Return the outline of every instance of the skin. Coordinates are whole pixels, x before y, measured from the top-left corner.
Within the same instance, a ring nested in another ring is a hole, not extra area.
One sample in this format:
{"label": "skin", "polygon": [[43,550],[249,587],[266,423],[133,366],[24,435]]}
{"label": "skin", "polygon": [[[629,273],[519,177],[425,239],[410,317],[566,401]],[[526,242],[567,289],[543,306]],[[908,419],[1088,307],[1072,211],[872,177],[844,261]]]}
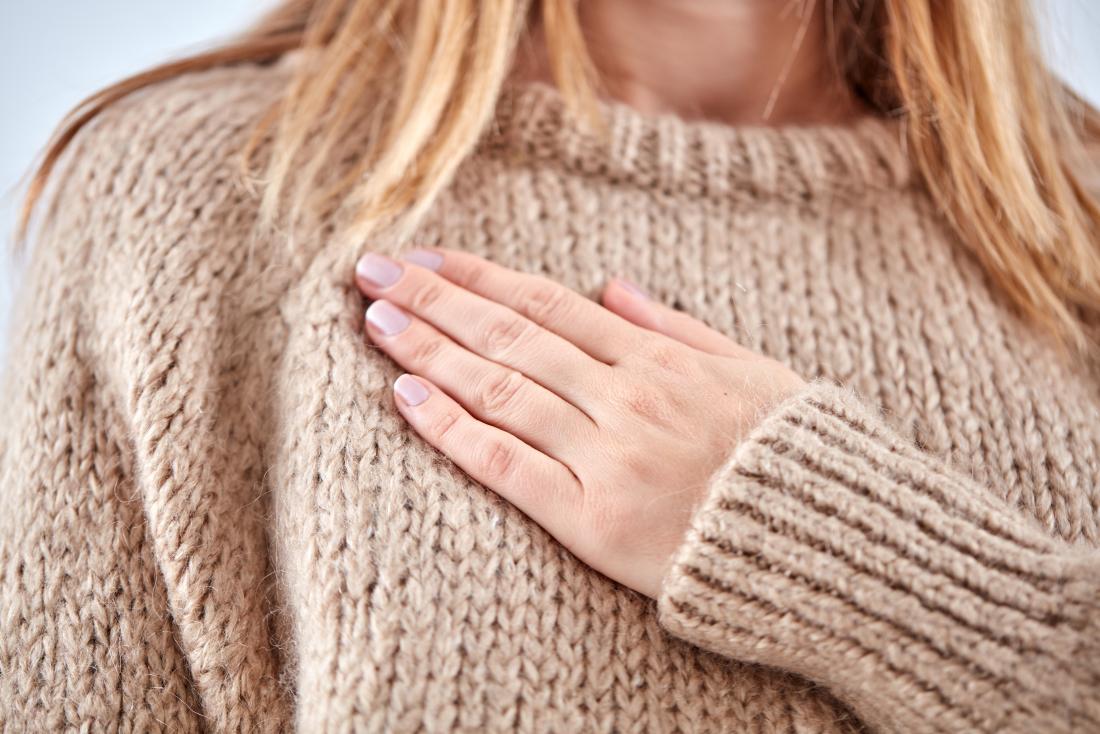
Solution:
{"label": "skin", "polygon": [[[585,0],[577,5],[587,49],[597,69],[604,93],[645,113],[674,115],[689,120],[703,119],[735,125],[838,123],[867,112],[837,71],[829,52],[824,12],[829,3],[824,0]],[[537,28],[520,47],[514,75],[521,80],[554,83],[542,38]]]}
{"label": "skin", "polygon": [[364,294],[374,300],[366,313],[368,338],[408,372],[395,382],[396,406],[414,430],[476,480],[514,504],[590,566],[617,581],[653,598],[659,594],[661,582],[710,478],[742,438],[770,408],[805,385],[802,379],[778,362],[753,353],[696,320],[658,304],[624,281],[613,280],[602,293],[602,306],[550,280],[506,269],[465,252],[439,250],[410,252],[403,263],[370,253],[359,264],[356,281]]}
{"label": "skin", "polygon": [[[511,271],[468,254],[449,250],[409,252],[403,262],[368,253],[357,268],[357,285],[370,300],[366,329],[369,339],[408,372],[395,382],[395,404],[415,431],[476,480],[514,504],[591,567],[637,591],[655,598],[711,477],[767,412],[805,385],[803,380],[783,365],[748,350],[700,322],[653,301],[623,280],[610,280],[598,304],[547,279]],[[860,114],[860,109],[827,58],[822,2],[807,5],[799,0],[587,0],[579,5],[584,34],[607,94],[642,111],[733,124],[834,124]],[[538,30],[520,49],[514,73],[519,80],[552,80]]]}

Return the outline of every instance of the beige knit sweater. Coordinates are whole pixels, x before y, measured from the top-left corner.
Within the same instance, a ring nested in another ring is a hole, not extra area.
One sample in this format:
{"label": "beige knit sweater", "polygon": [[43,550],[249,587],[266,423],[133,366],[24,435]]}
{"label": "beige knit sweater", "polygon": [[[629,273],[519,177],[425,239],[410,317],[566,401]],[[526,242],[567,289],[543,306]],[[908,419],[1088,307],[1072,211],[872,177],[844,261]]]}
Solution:
{"label": "beige knit sweater", "polygon": [[1100,369],[1059,357],[1042,335],[1023,327],[946,230],[909,170],[895,126],[870,119],[846,128],[743,130],[645,116],[609,106],[612,137],[605,146],[571,126],[554,91],[534,85],[507,92],[492,132],[427,217],[415,243],[463,248],[517,269],[542,272],[589,295],[617,273],[816,382],[764,419],[715,476],[656,604],[591,571],[520,513],[470,480],[412,433],[395,411],[389,386],[399,370],[365,342],[352,266],[363,251],[409,244],[341,239],[339,216],[304,219],[274,235],[255,237],[256,195],[239,182],[237,152],[288,74],[286,64],[193,74],[125,100],[79,137],[29,269],[0,410],[0,719],[3,731],[732,732],[945,731],[1100,732]]}

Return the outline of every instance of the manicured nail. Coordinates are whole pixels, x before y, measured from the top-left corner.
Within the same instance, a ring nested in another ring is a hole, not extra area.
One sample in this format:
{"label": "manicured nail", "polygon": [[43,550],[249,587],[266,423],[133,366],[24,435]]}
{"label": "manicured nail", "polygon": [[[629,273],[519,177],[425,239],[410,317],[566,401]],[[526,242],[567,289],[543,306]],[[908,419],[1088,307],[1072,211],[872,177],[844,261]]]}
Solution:
{"label": "manicured nail", "polygon": [[619,277],[621,278],[617,278],[618,283],[626,290],[633,295],[640,298],[648,300],[650,297],[648,293],[639,286],[629,280]]}
{"label": "manicured nail", "polygon": [[356,271],[359,277],[378,287],[383,288],[393,285],[400,277],[402,273],[402,268],[400,264],[386,257],[372,253],[368,253],[359,260],[356,267]]}
{"label": "manicured nail", "polygon": [[429,396],[429,391],[420,381],[411,375],[406,373],[398,377],[394,384],[394,391],[402,400],[407,406],[414,407],[424,402]]}
{"label": "manicured nail", "polygon": [[366,310],[366,320],[385,335],[390,336],[398,334],[408,327],[410,319],[402,310],[385,300],[376,300]]}
{"label": "manicured nail", "polygon": [[408,252],[402,255],[402,259],[424,268],[437,272],[443,261],[443,255],[429,250],[417,249]]}

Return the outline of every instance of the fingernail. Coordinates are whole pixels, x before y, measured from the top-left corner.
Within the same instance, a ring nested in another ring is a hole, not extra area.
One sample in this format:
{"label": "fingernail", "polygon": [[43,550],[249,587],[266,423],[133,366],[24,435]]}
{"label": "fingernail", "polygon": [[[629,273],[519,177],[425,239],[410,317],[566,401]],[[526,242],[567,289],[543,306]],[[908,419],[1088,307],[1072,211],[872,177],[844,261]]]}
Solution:
{"label": "fingernail", "polygon": [[398,334],[408,327],[410,319],[402,310],[385,300],[373,301],[366,311],[366,320],[385,335],[390,336]]}
{"label": "fingernail", "polygon": [[422,383],[411,375],[406,373],[399,376],[394,384],[394,391],[402,400],[407,406],[414,407],[424,402],[429,396],[429,391]]}
{"label": "fingernail", "polygon": [[378,287],[383,288],[393,285],[400,277],[402,273],[402,268],[400,264],[386,257],[372,253],[368,253],[359,260],[356,266],[356,271],[359,277]]}
{"label": "fingernail", "polygon": [[434,271],[438,270],[443,261],[443,255],[429,250],[417,249],[408,252],[402,255],[402,259],[424,268]]}
{"label": "fingernail", "polygon": [[627,279],[620,277],[616,279],[623,288],[633,295],[640,298],[648,300],[650,297],[648,293],[639,286]]}

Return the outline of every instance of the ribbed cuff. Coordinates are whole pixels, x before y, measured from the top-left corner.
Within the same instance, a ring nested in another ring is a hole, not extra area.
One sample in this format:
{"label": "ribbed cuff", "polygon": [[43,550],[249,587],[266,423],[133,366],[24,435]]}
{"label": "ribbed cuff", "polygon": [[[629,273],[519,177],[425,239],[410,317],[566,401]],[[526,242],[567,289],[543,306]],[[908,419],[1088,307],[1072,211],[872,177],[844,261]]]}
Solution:
{"label": "ribbed cuff", "polygon": [[663,585],[659,602],[663,624],[676,635],[721,654],[796,672],[828,687],[874,728],[910,731],[1034,731],[1099,730],[1097,661],[1079,657],[1095,651],[1096,582],[1079,558],[998,501],[992,493],[905,443],[849,391],[818,382],[777,408],[741,444],[717,474]]}

